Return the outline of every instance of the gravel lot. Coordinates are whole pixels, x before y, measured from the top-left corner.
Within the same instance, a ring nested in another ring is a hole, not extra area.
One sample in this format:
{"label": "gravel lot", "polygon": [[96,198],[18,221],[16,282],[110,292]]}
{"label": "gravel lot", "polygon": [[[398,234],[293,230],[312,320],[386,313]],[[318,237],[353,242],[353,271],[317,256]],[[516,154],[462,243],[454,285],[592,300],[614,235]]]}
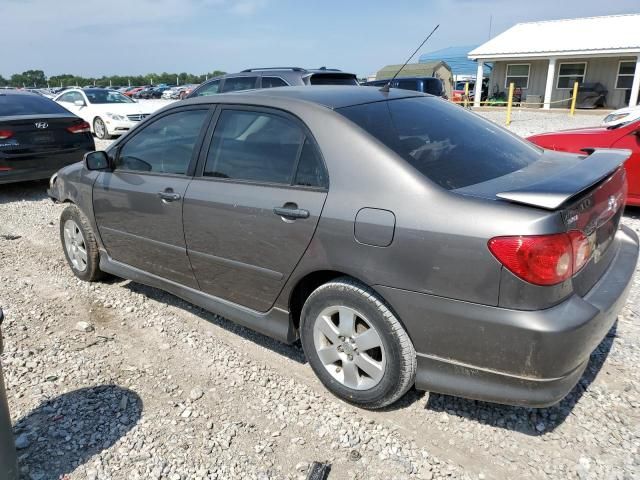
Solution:
{"label": "gravel lot", "polygon": [[[0,302],[6,313],[4,366],[21,465],[26,479],[303,479],[312,461],[328,461],[333,466],[329,479],[542,479],[640,479],[640,330],[638,325],[640,285],[635,283],[629,301],[613,330],[596,350],[581,382],[565,400],[553,407],[540,410],[508,407],[413,391],[395,407],[379,412],[361,411],[334,398],[315,379],[299,346],[287,346],[237,326],[158,290],[115,278],[95,285],[77,281],[65,263],[58,236],[58,219],[63,207],[46,199],[44,182],[0,187]],[[511,128],[520,134],[595,124],[601,117],[517,112]],[[627,209],[623,222],[640,231],[639,211]],[[486,112],[487,117],[503,123],[505,112]]]}

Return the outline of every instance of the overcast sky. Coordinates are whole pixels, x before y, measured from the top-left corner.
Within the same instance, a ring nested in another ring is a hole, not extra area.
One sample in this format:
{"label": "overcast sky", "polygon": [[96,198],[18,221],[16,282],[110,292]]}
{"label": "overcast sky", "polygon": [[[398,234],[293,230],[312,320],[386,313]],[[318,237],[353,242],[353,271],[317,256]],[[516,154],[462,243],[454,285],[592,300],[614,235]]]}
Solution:
{"label": "overcast sky", "polygon": [[5,76],[32,68],[43,69],[47,75],[72,73],[89,76],[108,74],[142,74],[160,71],[202,73],[218,69],[231,72],[254,66],[273,66],[334,67],[366,75],[387,64],[403,62],[438,22],[440,28],[420,53],[450,46],[481,44],[489,38],[489,20],[492,15],[492,32],[494,36],[517,22],[624,13],[640,13],[640,0],[373,0],[65,0],[0,0],[0,74]]}

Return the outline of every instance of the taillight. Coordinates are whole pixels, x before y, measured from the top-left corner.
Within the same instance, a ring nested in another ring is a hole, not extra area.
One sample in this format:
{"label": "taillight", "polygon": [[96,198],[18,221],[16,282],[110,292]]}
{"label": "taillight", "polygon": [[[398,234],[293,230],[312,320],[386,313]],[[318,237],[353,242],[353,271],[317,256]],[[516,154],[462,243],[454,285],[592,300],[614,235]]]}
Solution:
{"label": "taillight", "polygon": [[5,140],[13,136],[14,134],[14,132],[9,130],[0,130],[0,140]]}
{"label": "taillight", "polygon": [[589,239],[581,231],[571,231],[567,233],[535,236],[517,236],[495,237],[488,242],[488,247],[493,254],[504,266],[521,279],[533,284],[546,286],[558,284],[566,280],[579,271],[590,260],[592,253],[592,248]]}
{"label": "taillight", "polygon": [[85,122],[81,122],[81,123],[67,127],[67,131],[71,133],[85,133],[90,132],[90,127],[89,123]]}

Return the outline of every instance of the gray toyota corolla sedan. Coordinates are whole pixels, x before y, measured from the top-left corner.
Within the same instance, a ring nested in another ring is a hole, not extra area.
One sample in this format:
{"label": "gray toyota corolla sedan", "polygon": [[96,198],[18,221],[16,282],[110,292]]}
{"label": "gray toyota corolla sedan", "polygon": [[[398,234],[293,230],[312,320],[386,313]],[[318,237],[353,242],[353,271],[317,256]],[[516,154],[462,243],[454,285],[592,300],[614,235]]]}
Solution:
{"label": "gray toyota corolla sedan", "polygon": [[579,380],[591,353],[611,327],[625,300],[638,257],[638,237],[620,223],[627,190],[623,165],[629,151],[597,150],[581,156],[542,150],[490,122],[438,98],[402,90],[381,91],[373,87],[293,87],[193,99],[163,108],[103,152],[88,153],[83,163],[64,168],[51,181],[50,196],[69,205],[61,215],[60,232],[64,253],[76,277],[96,281],[104,272],[163,289],[215,313],[285,342],[301,341],[309,363],[324,385],[339,397],[369,409],[393,403],[413,385],[420,389],[515,405],[547,406],[563,398]]}

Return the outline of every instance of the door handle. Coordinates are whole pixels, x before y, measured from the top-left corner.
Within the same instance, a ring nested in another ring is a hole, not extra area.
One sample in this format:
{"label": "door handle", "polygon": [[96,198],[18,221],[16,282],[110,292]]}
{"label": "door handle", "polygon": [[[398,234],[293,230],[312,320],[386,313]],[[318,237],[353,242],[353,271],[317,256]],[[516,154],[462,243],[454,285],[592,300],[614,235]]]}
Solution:
{"label": "door handle", "polygon": [[162,191],[157,193],[158,197],[162,199],[163,201],[168,202],[172,202],[180,199],[181,195],[178,193],[173,192],[173,191],[168,190],[166,191]]}
{"label": "door handle", "polygon": [[273,210],[274,214],[278,215],[285,218],[292,219],[304,219],[310,217],[310,212],[304,209],[284,207],[274,207]]}

